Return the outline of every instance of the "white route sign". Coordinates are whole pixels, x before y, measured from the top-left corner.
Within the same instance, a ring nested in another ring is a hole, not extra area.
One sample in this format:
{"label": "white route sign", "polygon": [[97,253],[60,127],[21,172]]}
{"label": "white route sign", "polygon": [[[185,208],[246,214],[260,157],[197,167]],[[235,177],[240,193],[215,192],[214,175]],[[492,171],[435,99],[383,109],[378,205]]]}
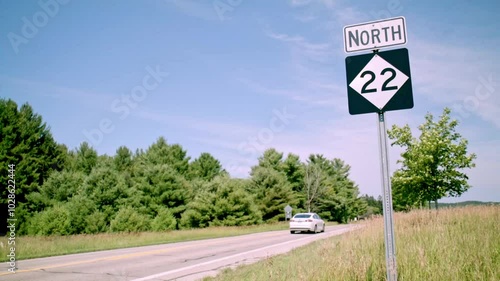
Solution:
{"label": "white route sign", "polygon": [[405,18],[403,17],[398,17],[376,21],[347,26],[344,27],[344,51],[347,53],[365,50],[378,49],[378,48],[406,44],[407,40],[407,36]]}

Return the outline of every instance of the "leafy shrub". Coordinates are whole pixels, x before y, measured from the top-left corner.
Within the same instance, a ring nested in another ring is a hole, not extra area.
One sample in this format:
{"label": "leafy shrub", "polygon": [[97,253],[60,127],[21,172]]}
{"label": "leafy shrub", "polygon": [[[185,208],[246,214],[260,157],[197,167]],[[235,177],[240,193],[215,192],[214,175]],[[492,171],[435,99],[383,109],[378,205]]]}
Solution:
{"label": "leafy shrub", "polygon": [[61,204],[58,204],[54,206],[34,215],[30,220],[30,225],[28,228],[28,233],[32,235],[67,235],[73,233],[71,225],[70,213],[67,207]]}
{"label": "leafy shrub", "polygon": [[180,224],[182,228],[204,227],[211,226],[236,226],[257,224],[262,221],[262,215],[254,201],[252,196],[245,190],[239,181],[225,177],[216,177],[213,181],[206,183],[203,189],[193,201],[188,204],[188,209],[182,214]]}
{"label": "leafy shrub", "polygon": [[145,231],[149,230],[150,223],[150,219],[148,216],[141,214],[132,208],[127,206],[128,207],[121,208],[118,212],[115,217],[111,222],[110,227],[111,232],[136,232]]}
{"label": "leafy shrub", "polygon": [[192,209],[187,209],[182,215],[180,221],[180,227],[185,229],[202,227],[206,227],[209,225],[202,218],[202,216],[200,212],[196,210]]}
{"label": "leafy shrub", "polygon": [[156,231],[175,230],[177,225],[177,221],[172,213],[168,208],[162,207],[158,212],[158,213],[151,223],[151,230]]}
{"label": "leafy shrub", "polygon": [[69,200],[65,205],[69,212],[69,217],[71,224],[71,234],[76,234],[83,233],[88,224],[87,220],[92,213],[96,210],[96,204],[91,200],[85,196],[80,195],[76,195]]}
{"label": "leafy shrub", "polygon": [[95,211],[90,215],[85,218],[86,226],[84,230],[85,233],[92,234],[106,232],[106,231],[108,227],[106,219],[106,214],[100,211]]}

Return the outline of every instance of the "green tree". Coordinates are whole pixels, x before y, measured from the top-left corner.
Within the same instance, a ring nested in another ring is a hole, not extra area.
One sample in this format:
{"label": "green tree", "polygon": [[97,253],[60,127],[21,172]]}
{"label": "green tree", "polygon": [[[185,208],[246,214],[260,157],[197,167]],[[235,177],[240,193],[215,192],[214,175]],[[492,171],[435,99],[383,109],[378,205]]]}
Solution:
{"label": "green tree", "polygon": [[131,151],[126,147],[122,146],[117,149],[116,154],[113,159],[114,163],[115,169],[120,172],[128,171],[132,168],[133,162],[133,155]]}
{"label": "green tree", "polygon": [[[418,139],[413,136],[409,126],[399,127],[395,125],[388,132],[389,139],[394,140],[393,144],[401,147],[405,150],[401,153],[402,159],[397,161],[402,165],[393,175],[392,182],[395,205],[402,207],[422,206],[427,202],[435,202],[444,197],[459,197],[470,188],[465,170],[475,167],[474,159],[476,155],[467,151],[468,141],[456,132],[458,121],[450,118],[451,109],[445,108],[438,121],[434,121],[432,114],[428,113],[425,117],[425,122],[418,127],[421,133]],[[403,202],[395,201],[405,198]]]}
{"label": "green tree", "polygon": [[321,178],[321,192],[314,209],[318,213],[325,219],[341,223],[345,223],[357,216],[366,210],[366,205],[358,199],[359,191],[357,185],[349,178],[350,166],[346,164],[343,160],[336,158],[330,160],[321,155],[312,154],[309,158],[309,165],[314,165],[320,168],[323,176]]}
{"label": "green tree", "polygon": [[305,200],[307,212],[310,212],[315,209],[314,206],[320,197],[323,193],[324,186],[323,181],[323,174],[321,169],[319,165],[314,163],[308,163],[305,168],[304,189],[306,201]]}
{"label": "green tree", "polygon": [[286,158],[283,158],[283,153],[279,152],[273,148],[268,148],[258,159],[258,164],[252,167],[252,172],[259,167],[271,169],[285,175],[292,188],[293,192],[298,192],[302,191],[303,187],[304,171],[304,165],[300,161],[299,156],[291,153],[288,154]]}
{"label": "green tree", "polygon": [[305,170],[304,166],[300,161],[299,156],[291,153],[289,153],[286,158],[281,165],[281,169],[285,174],[289,183],[290,183],[293,191],[296,192],[301,192],[303,187],[303,182],[305,174]]}
{"label": "green tree", "polygon": [[284,172],[288,182],[289,182],[293,192],[296,196],[297,202],[297,207],[296,211],[300,211],[301,209],[305,209],[306,199],[305,192],[303,191],[304,185],[305,170],[305,166],[300,160],[299,156],[291,153],[288,153],[287,158],[283,161],[282,165],[282,171]]}
{"label": "green tree", "polygon": [[192,179],[199,178],[197,179],[202,179],[206,181],[210,181],[211,180],[222,173],[222,167],[221,163],[210,154],[208,153],[202,153],[199,157],[189,164],[189,178]]}
{"label": "green tree", "polygon": [[171,166],[167,164],[160,164],[156,165],[146,164],[140,164],[138,169],[134,177],[135,184],[134,189],[137,195],[138,201],[134,201],[140,206],[135,207],[142,210],[140,212],[146,212],[151,215],[158,211],[160,207],[167,207],[178,220],[181,214],[185,209],[190,197],[190,186],[188,181],[182,176]]}
{"label": "green tree", "polygon": [[258,165],[253,167],[252,166],[252,170],[257,168],[258,167],[268,168],[281,172],[283,171],[282,167],[283,161],[283,153],[281,153],[277,151],[273,148],[268,148],[270,149],[265,150],[263,154],[263,155],[258,158]]}
{"label": "green tree", "polygon": [[187,176],[187,172],[189,167],[189,158],[186,151],[178,144],[169,145],[164,137],[159,137],[157,141],[148,148],[144,153],[140,152],[138,153],[140,156],[139,161],[144,164],[157,165],[161,165],[165,164],[170,166],[178,173],[183,176]]}
{"label": "green tree", "polygon": [[81,171],[87,175],[89,175],[94,167],[97,165],[98,161],[98,155],[96,150],[90,146],[87,142],[82,142],[76,152],[75,167],[78,171]]}
{"label": "green tree", "polygon": [[[62,170],[64,162],[62,160],[63,148],[58,145],[53,138],[49,128],[43,120],[41,116],[35,113],[29,104],[23,104],[19,109],[16,103],[11,100],[0,99],[0,172],[0,180],[3,184],[7,184],[8,179],[8,164],[14,164],[15,166],[16,200],[18,207],[26,202],[26,196],[32,192],[36,191],[44,182],[53,170]],[[6,188],[0,189],[0,203],[6,203],[8,198]]]}
{"label": "green tree", "polygon": [[97,210],[93,212],[93,213],[86,217],[85,222],[86,220],[86,224],[84,232],[88,234],[93,234],[106,232],[109,229],[106,214],[98,210]]}
{"label": "green tree", "polygon": [[362,196],[361,195],[360,200],[366,203],[366,209],[365,213],[361,214],[361,217],[365,218],[366,217],[370,217],[374,215],[378,215],[382,214],[383,210],[382,202],[382,198],[380,195],[376,200],[373,196],[369,196],[370,195],[366,194]]}
{"label": "green tree", "polygon": [[81,194],[92,201],[96,206],[98,211],[100,211],[104,213],[106,217],[107,224],[121,207],[122,207],[120,203],[127,198],[127,186],[124,179],[117,171],[106,165],[102,166],[98,165],[92,171],[86,178],[81,188]]}
{"label": "green tree", "polygon": [[259,203],[259,208],[262,213],[263,221],[276,221],[285,219],[284,208],[288,205],[296,208],[298,201],[296,194],[292,190],[291,186],[284,173],[279,172],[271,168],[261,167],[253,167],[251,175],[250,187],[250,192],[256,196],[255,200]]}
{"label": "green tree", "polygon": [[[16,192],[16,215],[18,222],[18,234],[23,234],[27,233],[27,221],[32,214],[39,207],[28,202],[27,196],[38,189],[50,175],[54,171],[62,170],[64,166],[63,155],[64,147],[57,144],[53,138],[49,128],[43,120],[41,116],[35,113],[30,105],[26,103],[19,108],[13,100],[0,98],[0,182],[5,185],[15,183]],[[0,209],[5,210],[9,199],[7,193],[9,189],[5,188],[0,188]],[[9,165],[15,165],[12,177],[8,175]],[[6,229],[0,229],[0,233],[6,232]],[[12,179],[12,183],[7,181]]]}
{"label": "green tree", "polygon": [[63,205],[68,209],[71,228],[70,234],[79,234],[87,232],[89,222],[88,218],[92,215],[97,211],[97,207],[94,201],[85,196],[86,195],[78,194],[70,198],[68,202]]}
{"label": "green tree", "polygon": [[85,180],[85,173],[78,171],[70,171],[64,170],[60,172],[53,172],[40,188],[37,192],[33,192],[27,195],[27,199],[32,207],[33,211],[40,211],[47,207],[55,205],[58,202],[66,202],[79,192]]}
{"label": "green tree", "polygon": [[34,214],[29,220],[27,229],[28,234],[33,235],[68,235],[72,233],[71,224],[71,215],[69,209],[63,203],[59,203],[41,212]]}
{"label": "green tree", "polygon": [[181,222],[181,226],[185,228],[215,226],[233,226],[250,225],[260,223],[262,219],[260,211],[255,203],[252,195],[246,191],[242,181],[238,179],[232,179],[226,176],[219,176],[212,181],[206,182],[193,201],[188,204],[187,209],[182,215]]}
{"label": "green tree", "polygon": [[124,206],[118,211],[116,215],[113,219],[110,224],[110,230],[113,232],[136,232],[147,231],[150,227],[150,223],[151,219],[146,215],[142,214],[129,206]]}
{"label": "green tree", "polygon": [[151,225],[151,229],[154,231],[158,231],[175,230],[177,226],[177,221],[173,214],[168,208],[164,207],[160,207],[154,219],[152,220]]}

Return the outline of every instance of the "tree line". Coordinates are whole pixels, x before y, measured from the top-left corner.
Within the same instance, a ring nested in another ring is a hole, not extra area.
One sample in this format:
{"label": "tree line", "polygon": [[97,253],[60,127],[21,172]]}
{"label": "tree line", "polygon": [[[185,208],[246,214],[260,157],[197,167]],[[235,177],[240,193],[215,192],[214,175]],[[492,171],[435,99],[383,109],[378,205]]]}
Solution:
{"label": "tree line", "polygon": [[[55,141],[48,126],[29,104],[18,105],[12,100],[0,99],[0,182],[4,187],[9,179],[9,164],[15,164],[16,205],[17,233],[21,235],[65,235],[87,233],[134,231],[159,231],[216,226],[241,226],[285,220],[284,206],[289,205],[297,212],[316,212],[326,220],[345,223],[355,218],[363,218],[382,213],[382,198],[359,194],[359,188],[350,177],[350,166],[339,158],[329,159],[320,154],[311,154],[304,162],[294,153],[285,154],[272,148],[265,151],[251,169],[248,178],[233,178],[215,157],[205,152],[192,160],[180,144],[170,144],[164,137],[160,137],[146,149],[131,150],[125,146],[119,147],[113,156],[101,155],[85,141],[72,150]],[[431,114],[425,115],[425,122],[418,127],[421,132],[419,137],[414,137],[408,124],[402,127],[394,126],[387,132],[392,144],[403,148],[398,168],[391,178],[394,209],[400,211],[426,207],[444,197],[459,196],[470,188],[465,170],[474,167],[475,154],[467,151],[468,142],[456,130],[458,122],[450,118],[450,110],[446,108],[436,122]],[[8,188],[2,188],[0,202],[4,215],[8,201]]]}
{"label": "tree line", "polygon": [[[8,165],[15,164],[16,197],[16,216],[18,223],[18,235],[66,235],[88,233],[134,231],[159,231],[217,226],[238,226],[280,221],[285,220],[284,207],[289,204],[296,212],[307,211],[316,212],[326,220],[344,223],[367,212],[381,212],[368,205],[368,196],[359,196],[358,186],[349,178],[350,166],[340,159],[329,159],[319,154],[311,154],[303,163],[296,154],[285,155],[272,148],[265,151],[258,159],[258,163],[252,167],[248,178],[243,179],[231,177],[218,160],[209,153],[203,153],[193,160],[189,157],[186,150],[179,144],[170,144],[164,137],[160,137],[146,149],[131,150],[125,146],[119,147],[113,156],[101,155],[85,141],[78,148],[71,150],[55,141],[48,126],[28,103],[19,108],[14,101],[1,99],[0,104],[0,116],[1,134],[0,147],[1,183],[7,183]],[[7,191],[2,189],[1,204],[7,203]]]}

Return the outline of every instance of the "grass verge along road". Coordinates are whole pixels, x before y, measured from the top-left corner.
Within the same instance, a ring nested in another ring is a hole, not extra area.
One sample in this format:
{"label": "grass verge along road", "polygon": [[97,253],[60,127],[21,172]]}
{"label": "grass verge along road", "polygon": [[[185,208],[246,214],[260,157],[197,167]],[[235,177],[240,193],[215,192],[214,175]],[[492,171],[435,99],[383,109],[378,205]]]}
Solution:
{"label": "grass verge along road", "polygon": [[[482,206],[436,210],[419,210],[408,213],[395,213],[396,254],[399,280],[425,280],[429,281],[458,280],[500,281],[500,206]],[[211,281],[234,280],[310,280],[385,280],[386,276],[383,228],[383,220],[380,218],[366,223],[364,228],[354,232],[350,232],[339,237],[322,240],[292,251],[288,254],[272,257],[264,261],[232,270],[228,269],[215,278],[206,278]]]}

